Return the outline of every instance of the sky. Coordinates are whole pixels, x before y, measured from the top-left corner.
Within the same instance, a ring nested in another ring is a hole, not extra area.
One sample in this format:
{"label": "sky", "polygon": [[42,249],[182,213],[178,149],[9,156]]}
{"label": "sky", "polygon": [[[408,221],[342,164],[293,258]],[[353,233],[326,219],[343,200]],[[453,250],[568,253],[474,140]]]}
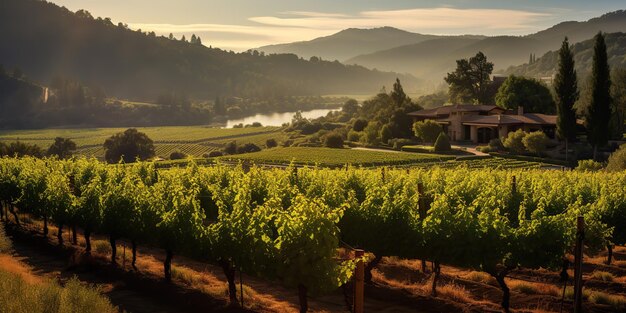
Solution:
{"label": "sky", "polygon": [[159,35],[173,34],[179,39],[183,34],[189,39],[192,34],[200,35],[204,45],[217,47],[228,50],[243,51],[265,45],[309,40],[323,36],[327,36],[347,28],[370,28],[390,26],[413,32],[444,35],[478,34],[483,35],[523,35],[540,31],[563,21],[583,21],[613,11],[626,8],[626,2],[622,0],[460,0],[442,1],[416,0],[227,0],[48,0],[73,11],[86,8],[94,17],[110,17],[114,23],[122,22],[128,24],[130,28],[154,31]]}

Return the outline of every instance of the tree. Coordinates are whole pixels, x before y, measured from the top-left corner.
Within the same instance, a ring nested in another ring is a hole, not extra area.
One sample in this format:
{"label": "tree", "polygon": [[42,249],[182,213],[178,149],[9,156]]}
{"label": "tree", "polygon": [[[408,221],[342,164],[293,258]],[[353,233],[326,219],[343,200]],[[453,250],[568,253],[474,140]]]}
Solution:
{"label": "tree", "polygon": [[358,101],[354,99],[350,99],[346,101],[342,107],[342,112],[349,115],[352,115],[358,112],[359,106]]}
{"label": "tree", "polygon": [[380,131],[380,137],[382,142],[386,144],[387,144],[390,139],[392,139],[393,135],[390,127],[387,123],[385,126],[384,124]]}
{"label": "tree", "polygon": [[549,139],[544,133],[540,131],[536,131],[528,134],[521,140],[524,146],[529,152],[537,154],[538,156],[545,152],[548,142],[549,144]]}
{"label": "tree", "polygon": [[626,144],[622,144],[620,148],[611,154],[608,160],[607,169],[609,171],[613,171],[615,172],[622,171],[626,170]]}
{"label": "tree", "polygon": [[432,120],[424,120],[426,121],[421,121],[413,123],[413,128],[415,136],[425,142],[430,143],[434,143],[439,135],[443,130],[439,124]]}
{"label": "tree", "polygon": [[587,119],[586,119],[589,143],[594,147],[593,158],[597,161],[597,152],[598,146],[603,146],[607,144],[609,137],[609,126],[611,111],[611,97],[610,90],[611,86],[610,73],[604,35],[600,32],[595,37],[591,87],[591,101],[589,105]]}
{"label": "tree", "polygon": [[376,122],[370,122],[372,123],[368,123],[367,127],[363,130],[365,134],[366,135],[361,138],[367,143],[372,145],[376,145],[380,143],[380,127],[381,129],[380,123]]}
{"label": "tree", "polygon": [[357,132],[363,131],[368,125],[368,121],[364,119],[358,119],[353,122],[353,130]]}
{"label": "tree", "polygon": [[436,141],[435,142],[434,147],[434,151],[437,152],[441,152],[450,151],[451,149],[450,141],[448,136],[443,132],[441,132],[438,136]]}
{"label": "tree", "polygon": [[145,160],[155,156],[155,148],[152,140],[144,133],[140,132],[133,128],[130,128],[123,132],[114,135],[106,140],[104,144],[105,152],[105,160],[110,163],[116,163],[122,160],[126,163],[131,163],[136,161],[136,159]]}
{"label": "tree", "polygon": [[554,85],[556,96],[557,120],[557,136],[561,139],[565,141],[566,161],[568,160],[568,142],[575,139],[576,135],[576,113],[574,106],[579,97],[577,77],[573,55],[569,45],[568,39],[566,36],[559,51],[559,60],[558,71],[554,81]]}
{"label": "tree", "polygon": [[489,91],[489,86],[491,83],[490,76],[494,67],[493,63],[487,61],[487,58],[481,51],[469,59],[461,59],[456,61],[457,65],[456,72],[448,73],[445,80],[449,85],[449,90],[450,98],[454,101],[466,103],[470,103],[489,104],[493,102],[493,96]]}
{"label": "tree", "polygon": [[510,75],[505,81],[496,94],[496,105],[502,108],[516,110],[519,106],[523,106],[524,110],[531,113],[539,113],[550,114],[554,113],[555,107],[554,101],[550,92],[546,85],[537,80],[518,76]]}
{"label": "tree", "polygon": [[230,141],[224,148],[224,153],[231,155],[237,154],[237,143],[234,141]]}
{"label": "tree", "polygon": [[327,134],[324,138],[324,144],[326,147],[333,148],[343,148],[343,143],[344,145],[343,139],[340,134],[334,132]]}
{"label": "tree", "polygon": [[173,40],[176,38],[174,36],[171,32],[168,37],[168,39]]}
{"label": "tree", "polygon": [[226,109],[222,100],[221,97],[217,96],[215,99],[213,108],[213,112],[217,115],[223,115],[226,113]]}
{"label": "tree", "polygon": [[528,134],[521,129],[516,130],[518,131],[513,132],[509,132],[508,136],[504,139],[503,146],[515,153],[522,153],[525,151],[525,147],[523,141],[524,137]]}
{"label": "tree", "polygon": [[276,140],[272,138],[271,139],[267,139],[266,142],[266,147],[269,148],[273,148],[278,146],[278,144]]}
{"label": "tree", "polygon": [[390,95],[396,107],[402,107],[411,102],[411,100],[405,93],[400,81],[397,77],[396,80],[393,86],[393,90],[391,91]]}
{"label": "tree", "polygon": [[66,159],[72,156],[73,152],[77,149],[75,142],[70,139],[63,138],[59,137],[56,137],[54,143],[48,148],[47,153],[48,156],[56,156],[62,159]]}
{"label": "tree", "polygon": [[625,126],[626,122],[626,69],[621,68],[613,70],[611,90],[613,105],[612,123],[611,124],[614,137],[621,139],[626,130]]}

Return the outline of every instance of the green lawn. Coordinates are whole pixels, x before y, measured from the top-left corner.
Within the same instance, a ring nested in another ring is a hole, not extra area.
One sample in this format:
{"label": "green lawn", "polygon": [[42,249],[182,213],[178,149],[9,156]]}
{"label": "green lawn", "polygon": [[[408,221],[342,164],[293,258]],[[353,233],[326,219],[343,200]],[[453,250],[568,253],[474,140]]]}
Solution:
{"label": "green lawn", "polygon": [[454,156],[448,156],[428,154],[410,153],[398,152],[400,153],[344,149],[319,148],[301,147],[288,147],[286,148],[276,148],[254,153],[224,157],[221,159],[234,161],[239,160],[247,160],[257,163],[282,164],[288,164],[292,161],[297,164],[332,166],[341,166],[347,164],[367,166],[415,164],[425,162],[442,162],[448,160],[454,159]]}

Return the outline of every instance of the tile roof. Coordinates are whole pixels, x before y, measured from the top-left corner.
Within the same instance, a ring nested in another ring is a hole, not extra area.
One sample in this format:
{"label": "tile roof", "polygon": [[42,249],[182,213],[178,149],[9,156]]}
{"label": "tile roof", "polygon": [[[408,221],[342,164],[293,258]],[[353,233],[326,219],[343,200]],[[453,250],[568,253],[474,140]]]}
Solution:
{"label": "tile roof", "polygon": [[464,124],[475,124],[498,125],[526,124],[535,125],[556,125],[557,115],[549,115],[534,113],[526,113],[522,115],[512,115],[508,114],[494,115],[483,116],[479,115],[469,116],[464,116],[461,122]]}
{"label": "tile roof", "polygon": [[488,112],[495,109],[501,109],[494,105],[478,105],[466,104],[462,105],[456,104],[458,105],[448,105],[435,108],[408,113],[408,115],[412,116],[425,117],[435,117],[443,115],[448,115],[452,112]]}

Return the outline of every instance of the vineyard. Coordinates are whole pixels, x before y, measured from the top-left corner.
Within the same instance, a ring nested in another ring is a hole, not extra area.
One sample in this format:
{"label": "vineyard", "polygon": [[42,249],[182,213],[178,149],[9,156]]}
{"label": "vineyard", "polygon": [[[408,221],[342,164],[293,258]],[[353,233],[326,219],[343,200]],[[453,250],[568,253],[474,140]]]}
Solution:
{"label": "vineyard", "polygon": [[[259,146],[264,146],[267,139],[274,139],[281,142],[288,136],[278,127],[220,128],[204,126],[172,126],[170,127],[150,127],[138,128],[138,130],[145,133],[154,141],[157,155],[167,159],[172,151],[179,151],[195,157],[200,157],[204,154],[220,149],[229,142],[236,141],[240,144],[253,143]],[[103,158],[104,154],[103,144],[106,139],[119,132],[124,132],[124,128],[86,128],[82,129],[56,129],[34,130],[0,131],[0,142],[7,142],[20,141],[26,143],[38,145],[44,149],[53,143],[55,137],[61,137],[73,140],[78,147],[76,154],[90,157]]]}
{"label": "vineyard", "polygon": [[254,167],[248,170],[223,166],[199,167],[193,164],[181,169],[156,170],[153,163],[140,163],[127,166],[109,166],[87,159],[68,161],[0,158],[0,197],[4,219],[11,215],[19,225],[19,214],[27,214],[44,222],[42,232],[47,233],[51,223],[58,227],[58,241],[63,242],[63,229],[71,230],[76,241],[77,228],[82,230],[86,243],[86,253],[91,253],[90,237],[94,234],[107,235],[111,245],[111,262],[116,263],[116,240],[132,241],[133,267],[138,244],[165,250],[164,277],[171,281],[172,272],[171,261],[178,254],[219,265],[228,279],[230,300],[237,304],[235,273],[239,271],[293,288],[300,294],[301,311],[307,310],[307,295],[332,291],[350,282],[356,261],[344,257],[351,247],[363,248],[369,255],[365,279],[371,281],[372,271],[384,256],[425,260],[433,263],[432,295],[437,295],[437,283],[443,265],[484,272],[493,277],[502,291],[502,306],[508,313],[510,292],[505,279],[515,269],[560,269],[566,256],[572,251],[577,216],[584,216],[586,252],[591,254],[626,242],[626,174],[523,170],[423,169],[298,169],[294,168],[266,170]]}

